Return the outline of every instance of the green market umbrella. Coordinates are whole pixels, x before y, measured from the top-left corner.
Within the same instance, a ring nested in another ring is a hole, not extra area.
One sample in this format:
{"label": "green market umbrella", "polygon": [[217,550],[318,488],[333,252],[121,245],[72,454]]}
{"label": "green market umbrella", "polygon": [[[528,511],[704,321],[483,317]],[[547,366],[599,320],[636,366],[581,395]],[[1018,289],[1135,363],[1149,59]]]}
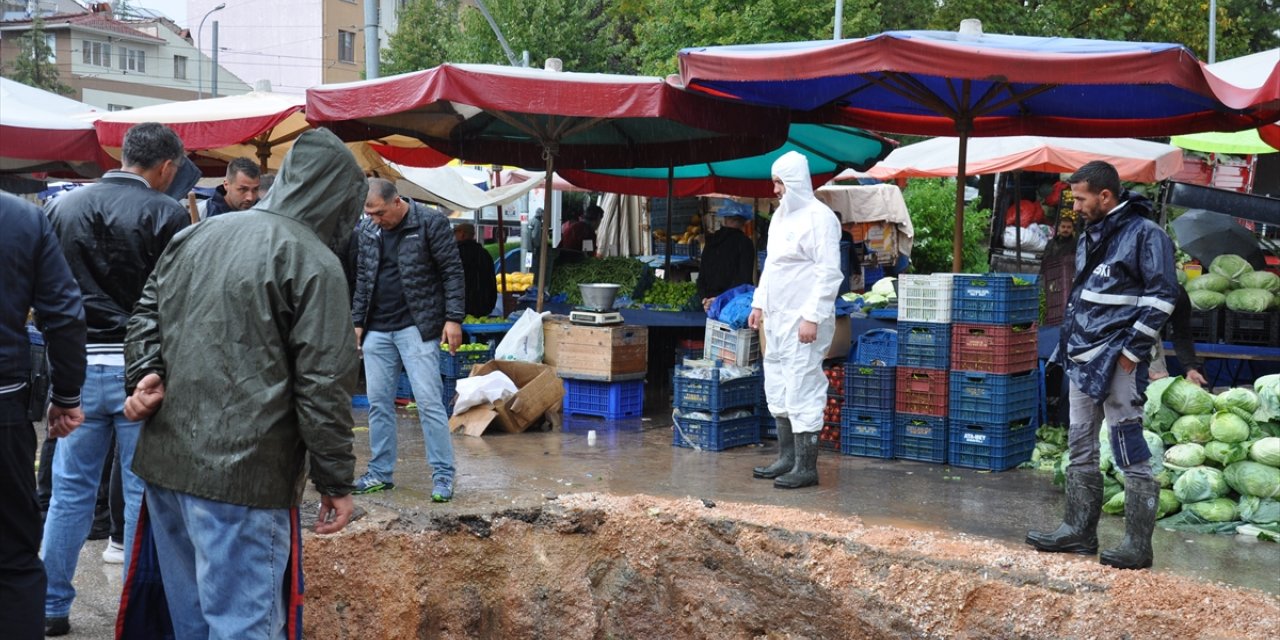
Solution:
{"label": "green market umbrella", "polygon": [[1175,146],[1192,151],[1237,155],[1249,155],[1274,153],[1280,150],[1268,144],[1260,137],[1258,128],[1244,131],[1228,133],[1222,132],[1212,132],[1175,136],[1171,138],[1170,143]]}

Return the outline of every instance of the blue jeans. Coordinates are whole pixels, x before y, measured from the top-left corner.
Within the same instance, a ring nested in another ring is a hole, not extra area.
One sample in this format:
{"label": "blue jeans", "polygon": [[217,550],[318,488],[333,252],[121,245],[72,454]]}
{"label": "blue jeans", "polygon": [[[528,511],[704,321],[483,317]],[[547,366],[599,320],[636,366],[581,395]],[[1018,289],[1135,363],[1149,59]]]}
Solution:
{"label": "blue jeans", "polygon": [[43,557],[48,577],[45,610],[48,617],[68,616],[76,593],[72,583],[81,549],[91,528],[103,467],[115,432],[125,499],[125,568],[129,564],[143,483],[132,471],[132,461],[142,423],[125,420],[123,413],[125,394],[124,367],[91,364],[82,389],[82,406],[85,416],[83,424],[58,442],[53,461],[53,492],[43,533]]}
{"label": "blue jeans", "polygon": [[397,453],[395,395],[402,364],[411,384],[424,436],[427,457],[433,471],[433,480],[452,480],[454,476],[454,456],[447,416],[442,401],[442,381],[439,368],[439,340],[423,341],[418,330],[411,327],[393,332],[369,331],[365,333],[363,348],[364,365],[370,409],[369,416],[371,458],[368,464],[368,474],[384,482],[392,482]]}
{"label": "blue jeans", "polygon": [[148,512],[170,614],[176,638],[225,639],[254,638],[285,639],[285,573],[288,567],[291,544],[290,510],[247,507],[204,499],[148,484],[146,491]]}

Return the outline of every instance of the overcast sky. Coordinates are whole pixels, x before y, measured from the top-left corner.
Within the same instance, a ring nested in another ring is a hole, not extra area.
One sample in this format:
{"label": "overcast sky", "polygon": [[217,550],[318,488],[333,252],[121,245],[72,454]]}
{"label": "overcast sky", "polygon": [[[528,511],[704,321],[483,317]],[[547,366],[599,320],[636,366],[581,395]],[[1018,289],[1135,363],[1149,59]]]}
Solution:
{"label": "overcast sky", "polygon": [[189,26],[187,20],[187,4],[186,0],[135,0],[132,4],[136,7],[146,8],[160,11],[180,25],[185,27]]}

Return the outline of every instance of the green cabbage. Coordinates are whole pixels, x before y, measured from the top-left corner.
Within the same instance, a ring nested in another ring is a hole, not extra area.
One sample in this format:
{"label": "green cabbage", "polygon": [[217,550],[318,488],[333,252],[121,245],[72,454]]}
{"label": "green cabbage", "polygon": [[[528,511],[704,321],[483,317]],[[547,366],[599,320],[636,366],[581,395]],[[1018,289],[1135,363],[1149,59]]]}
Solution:
{"label": "green cabbage", "polygon": [[1186,273],[1182,268],[1178,268],[1175,272],[1177,281],[1179,285],[1185,285],[1188,279]]}
{"label": "green cabbage", "polygon": [[1224,472],[1204,466],[1198,466],[1187,470],[1175,481],[1173,491],[1180,502],[1184,504],[1192,503],[1219,497],[1225,496],[1231,488],[1224,478]]}
{"label": "green cabbage", "polygon": [[1250,459],[1258,463],[1273,467],[1280,467],[1280,437],[1267,437],[1254,442],[1250,448],[1249,455]]}
{"label": "green cabbage", "polygon": [[1225,300],[1227,308],[1233,311],[1255,313],[1265,312],[1273,307],[1275,303],[1275,296],[1272,292],[1262,289],[1238,289],[1228,293]]}
{"label": "green cabbage", "polygon": [[1215,274],[1205,274],[1197,278],[1188,281],[1185,288],[1189,293],[1194,291],[1207,290],[1225,294],[1231,288],[1231,279]]}
{"label": "green cabbage", "polygon": [[1270,272],[1264,271],[1256,271],[1243,274],[1238,280],[1241,288],[1248,289],[1263,289],[1271,292],[1274,294],[1280,294],[1280,277]]}
{"label": "green cabbage", "polygon": [[1123,515],[1124,511],[1125,492],[1122,490],[1106,501],[1102,507],[1102,512],[1112,515]]}
{"label": "green cabbage", "polygon": [[1197,290],[1188,292],[1192,307],[1196,310],[1211,310],[1219,308],[1225,304],[1226,298],[1224,294],[1215,291],[1205,290]]}
{"label": "green cabbage", "polygon": [[1155,475],[1155,479],[1162,489],[1171,489],[1174,479],[1174,470],[1166,468],[1159,473]]}
{"label": "green cabbage", "polygon": [[1210,263],[1210,273],[1224,277],[1234,282],[1243,275],[1254,271],[1250,263],[1239,255],[1225,254],[1217,257]]}
{"label": "green cabbage", "polygon": [[1252,415],[1258,409],[1259,401],[1257,394],[1245,388],[1231,388],[1217,395],[1214,400],[1215,408],[1220,411],[1225,410],[1231,407],[1236,407]]}
{"label": "green cabbage", "polygon": [[1236,501],[1226,498],[1217,498],[1183,505],[1183,509],[1191,512],[1209,522],[1231,522],[1237,520],[1238,516]]}
{"label": "green cabbage", "polygon": [[1190,415],[1210,414],[1214,411],[1213,396],[1195,384],[1177,376],[1172,383],[1165,389],[1162,399],[1163,403],[1181,415],[1185,416]]}
{"label": "green cabbage", "polygon": [[1185,443],[1176,445],[1167,449],[1164,456],[1165,465],[1180,471],[1202,465],[1206,457],[1205,447],[1195,443]]}
{"label": "green cabbage", "polygon": [[1178,443],[1207,443],[1213,439],[1210,429],[1212,417],[1208,415],[1186,415],[1174,422],[1171,431]]}
{"label": "green cabbage", "polygon": [[885,277],[876,281],[871,288],[871,292],[886,297],[884,298],[892,299],[896,298],[896,291],[894,287],[895,278],[891,277]]}
{"label": "green cabbage", "polygon": [[1210,432],[1214,440],[1227,444],[1243,442],[1248,438],[1250,426],[1242,417],[1230,411],[1219,411],[1213,415],[1210,425]]}
{"label": "green cabbage", "polygon": [[1216,462],[1218,466],[1225,467],[1235,462],[1247,459],[1248,455],[1248,448],[1245,443],[1226,443],[1218,441],[1208,442],[1204,447],[1206,459]]}
{"label": "green cabbage", "polygon": [[1179,418],[1179,416],[1176,412],[1161,404],[1157,403],[1157,409],[1151,414],[1144,414],[1144,426],[1153,431],[1160,433],[1168,432]]}
{"label": "green cabbage", "polygon": [[1260,406],[1255,413],[1255,418],[1260,421],[1269,421],[1280,416],[1280,373],[1257,378],[1253,383],[1254,390],[1259,394]]}
{"label": "green cabbage", "polygon": [[1252,496],[1242,496],[1238,502],[1238,509],[1241,520],[1258,524],[1280,522],[1280,501]]}
{"label": "green cabbage", "polygon": [[1157,515],[1157,519],[1162,518],[1168,515],[1175,513],[1180,509],[1181,505],[1173,491],[1166,489],[1162,489],[1159,494],[1159,501]]}
{"label": "green cabbage", "polygon": [[1271,467],[1251,461],[1240,461],[1227,466],[1222,474],[1227,484],[1233,489],[1242,495],[1248,495],[1266,498],[1275,498],[1280,496],[1280,468]]}

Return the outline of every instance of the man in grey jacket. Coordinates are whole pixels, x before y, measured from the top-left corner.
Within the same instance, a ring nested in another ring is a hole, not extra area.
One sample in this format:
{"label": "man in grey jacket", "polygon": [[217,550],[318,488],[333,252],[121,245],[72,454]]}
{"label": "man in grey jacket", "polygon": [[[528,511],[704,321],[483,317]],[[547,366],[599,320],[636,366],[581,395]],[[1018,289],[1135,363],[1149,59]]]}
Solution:
{"label": "man in grey jacket", "polygon": [[176,236],[157,264],[129,323],[125,347],[130,395],[124,410],[131,419],[148,419],[137,446],[133,469],[146,483],[146,508],[176,638],[280,638],[298,619],[283,592],[300,563],[298,509],[307,473],[322,498],[316,533],[337,533],[351,517],[354,462],[350,391],[356,382],[357,356],[347,314],[346,285],[337,251],[348,236],[366,189],[362,172],[345,146],[330,131],[312,130],[298,137],[269,196],[255,208],[256,215],[215,216]]}
{"label": "man in grey jacket", "polygon": [[452,355],[461,343],[461,323],[465,316],[464,271],[450,225],[444,215],[401,197],[391,181],[371,177],[364,212],[369,217],[356,229],[356,280],[352,309],[357,344],[361,346],[370,407],[369,420],[372,455],[366,473],[356,482],[356,494],[392,489],[396,446],[395,392],[401,365],[408,376],[418,408],[429,461],[433,471],[432,500],[445,503],[454,496],[454,456],[442,397],[443,387],[439,365],[441,339],[448,344]]}

